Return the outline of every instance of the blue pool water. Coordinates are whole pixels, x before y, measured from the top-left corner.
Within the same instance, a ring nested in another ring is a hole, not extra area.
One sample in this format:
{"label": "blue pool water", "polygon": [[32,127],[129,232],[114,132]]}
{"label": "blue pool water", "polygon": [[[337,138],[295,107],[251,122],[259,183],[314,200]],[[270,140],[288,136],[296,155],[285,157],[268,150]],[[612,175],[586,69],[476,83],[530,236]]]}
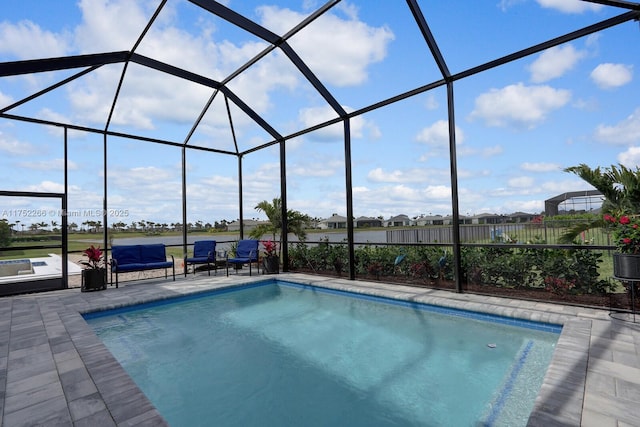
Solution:
{"label": "blue pool water", "polygon": [[560,326],[529,322],[520,322],[468,312],[362,296],[281,282],[270,282],[196,297],[184,298],[175,303],[164,302],[135,308],[87,315],[87,320],[117,359],[172,426],[478,426],[525,426],[559,336]]}

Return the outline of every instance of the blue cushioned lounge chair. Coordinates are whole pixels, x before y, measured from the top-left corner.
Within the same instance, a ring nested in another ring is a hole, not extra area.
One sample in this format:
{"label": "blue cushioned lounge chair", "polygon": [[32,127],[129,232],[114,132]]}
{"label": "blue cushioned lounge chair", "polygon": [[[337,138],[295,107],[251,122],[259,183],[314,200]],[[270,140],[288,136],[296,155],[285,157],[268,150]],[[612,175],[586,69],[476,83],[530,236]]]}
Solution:
{"label": "blue cushioned lounge chair", "polygon": [[258,249],[259,241],[257,240],[247,239],[249,240],[240,240],[237,245],[235,257],[227,259],[226,267],[227,275],[228,277],[229,264],[240,265],[249,264],[249,268],[250,276],[252,273],[251,266],[254,261],[258,268],[258,272],[259,274],[258,253]]}
{"label": "blue cushioned lounge chair", "polygon": [[206,264],[209,276],[212,264],[217,272],[216,255],[216,240],[203,240],[201,241],[195,241],[193,249],[193,257],[189,257],[185,258],[185,276],[186,276],[189,263],[193,265],[193,272],[195,276],[196,264]]}

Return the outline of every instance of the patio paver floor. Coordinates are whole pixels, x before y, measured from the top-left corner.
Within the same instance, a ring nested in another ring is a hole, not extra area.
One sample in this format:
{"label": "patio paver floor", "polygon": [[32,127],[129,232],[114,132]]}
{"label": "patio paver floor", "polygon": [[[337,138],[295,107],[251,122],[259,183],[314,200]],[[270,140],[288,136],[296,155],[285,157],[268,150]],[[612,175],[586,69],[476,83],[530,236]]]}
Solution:
{"label": "patio paver floor", "polygon": [[[155,279],[121,283],[119,290],[112,287],[104,291],[83,293],[77,288],[60,291],[0,298],[0,425],[9,427],[43,425],[78,426],[153,426],[168,425],[82,318],[81,313],[119,307],[261,280],[267,276],[213,275],[202,273],[175,280]],[[298,274],[280,274],[277,278],[326,287],[490,313],[564,325],[554,356],[529,421],[529,426],[575,426],[620,427],[637,425],[640,418],[640,324],[612,318],[606,310],[507,299],[390,284],[348,280]]]}

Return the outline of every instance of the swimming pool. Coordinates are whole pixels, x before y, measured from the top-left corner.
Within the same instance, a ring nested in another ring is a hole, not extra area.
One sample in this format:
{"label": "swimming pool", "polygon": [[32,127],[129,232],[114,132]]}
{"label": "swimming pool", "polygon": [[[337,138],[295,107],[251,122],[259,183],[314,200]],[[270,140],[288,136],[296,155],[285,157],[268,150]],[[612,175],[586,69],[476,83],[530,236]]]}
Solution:
{"label": "swimming pool", "polygon": [[270,282],[180,299],[178,303],[166,302],[85,316],[102,340],[171,425],[368,425],[525,425],[558,338],[560,326],[524,321],[516,321],[474,313],[365,296],[282,282]]}

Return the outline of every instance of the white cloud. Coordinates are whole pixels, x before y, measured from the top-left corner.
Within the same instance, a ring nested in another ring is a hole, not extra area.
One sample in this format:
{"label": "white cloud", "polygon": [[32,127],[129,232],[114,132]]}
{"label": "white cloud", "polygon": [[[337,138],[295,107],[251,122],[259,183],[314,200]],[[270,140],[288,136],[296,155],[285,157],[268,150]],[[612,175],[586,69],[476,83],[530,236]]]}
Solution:
{"label": "white cloud", "polygon": [[[44,120],[61,123],[72,124],[79,124],[68,117],[49,108],[43,108],[37,113],[37,117]],[[62,127],[54,126],[46,126],[46,131],[50,134],[62,138],[64,134],[64,130]],[[67,135],[70,138],[79,138],[85,136],[87,133],[83,131],[69,129]],[[104,116],[103,119],[104,122]]]}
{"label": "white cloud", "polygon": [[500,154],[504,151],[504,148],[500,145],[496,145],[494,146],[484,147],[481,151],[481,155],[484,157],[491,157]]}
{"label": "white cloud", "polygon": [[585,52],[576,50],[571,44],[562,46],[558,46],[550,48],[541,53],[537,59],[530,65],[529,69],[531,73],[531,80],[535,83],[542,83],[561,76],[574,67],[579,60],[585,56]]}
{"label": "white cloud", "polygon": [[598,101],[596,98],[592,97],[591,98],[585,99],[577,99],[571,104],[573,108],[575,108],[579,110],[590,111],[596,111],[598,107]]}
{"label": "white cloud", "polygon": [[595,139],[605,142],[618,145],[632,144],[640,142],[640,106],[629,116],[614,126],[600,125],[596,128],[595,135]]}
{"label": "white cloud", "polygon": [[[300,150],[294,151],[287,155],[287,160],[286,173],[292,195],[299,194],[304,194],[322,192],[327,190],[328,186],[337,185],[340,189],[344,188],[343,182],[338,179],[336,185],[336,177],[344,176],[345,170],[345,165],[344,160],[340,154],[342,152],[330,149],[326,152],[309,148],[309,141],[305,141],[300,145],[307,148]],[[280,167],[274,156],[274,170],[269,176],[279,178]],[[290,151],[289,141],[287,143],[287,150]],[[266,175],[265,180],[269,179]]]}
{"label": "white cloud", "polygon": [[12,97],[8,95],[6,95],[1,92],[0,93],[0,108],[4,108],[7,106],[11,105],[14,101]]}
{"label": "white cloud", "polygon": [[[338,117],[337,113],[329,106],[324,106],[320,107],[313,107],[301,109],[298,114],[298,122],[305,128],[334,119]],[[326,127],[312,133],[314,138],[320,137],[323,139],[344,139],[344,127],[341,121],[336,124]]]}
{"label": "white cloud", "polygon": [[591,11],[595,12],[600,10],[603,6],[598,4],[590,3],[586,1],[578,0],[536,0],[538,4],[544,8],[554,9],[564,13],[582,13],[586,11]]}
{"label": "white cloud", "polygon": [[[357,84],[366,80],[367,67],[385,57],[388,44],[394,36],[386,27],[373,28],[358,20],[356,9],[341,8],[326,15],[294,37],[297,51],[319,77],[339,86]],[[156,22],[139,47],[138,53],[211,77],[219,79],[253,57],[268,45],[263,41],[250,41],[235,44],[227,40],[214,41],[215,27],[196,28],[189,33],[174,26],[176,18],[169,7],[165,7]],[[138,129],[156,129],[156,120],[163,119],[179,123],[191,123],[213,91],[197,85],[186,83],[136,65],[130,65],[112,120],[115,125],[133,126]],[[75,29],[76,40],[80,50],[107,51],[130,49],[144,27],[156,4],[152,2],[133,3],[123,0],[106,1],[84,0],[79,4],[83,14],[83,23]],[[271,97],[272,92],[284,88],[289,91],[298,90],[302,76],[281,51],[276,50],[229,83],[229,87],[261,115],[273,108]],[[103,67],[70,86],[70,98],[77,118],[93,125],[104,124],[121,70],[121,65]],[[263,7],[258,9],[263,24],[275,31],[285,32],[305,17],[301,13],[275,7]],[[352,137],[361,138],[366,125],[371,137],[376,138],[380,130],[360,118],[351,121]],[[206,126],[228,127],[228,121],[221,121],[211,114],[207,114]],[[317,133],[321,137],[332,137],[343,132],[340,125]],[[242,114],[233,121],[240,134],[247,118]],[[300,121],[307,126],[310,118],[306,113],[316,113],[320,110],[301,111]],[[327,28],[332,28],[331,37],[327,37]]]}
{"label": "white cloud", "polygon": [[597,86],[603,89],[608,89],[622,86],[630,82],[633,76],[633,67],[629,65],[608,63],[599,64],[591,73],[590,76]]}
{"label": "white cloud", "polygon": [[[334,119],[338,117],[335,111],[329,106],[304,108],[299,111],[298,120],[301,125],[306,128]],[[344,140],[344,126],[342,122],[337,123],[323,128],[307,134],[308,137],[313,140],[327,141]],[[369,128],[372,136],[376,137],[379,132],[373,123],[369,123],[361,116],[353,117],[350,121],[350,127],[351,137],[358,139],[363,137],[365,128]],[[346,112],[354,111],[351,107],[343,106]]]}
{"label": "white cloud", "polygon": [[507,203],[502,207],[504,213],[508,214],[515,212],[523,212],[528,213],[537,214],[544,211],[544,200],[532,200],[530,201],[515,201]]}
{"label": "white cloud", "polygon": [[368,131],[368,139],[371,140],[377,140],[381,138],[382,136],[382,132],[378,126],[374,122],[368,121],[366,123],[366,128]]}
{"label": "white cloud", "polygon": [[181,184],[179,172],[171,169],[152,166],[136,167],[128,169],[122,168],[117,168],[110,173],[110,184],[114,193],[122,191],[130,197],[132,188],[131,183],[135,181],[135,192],[145,195],[137,199],[134,194],[130,199],[138,202],[155,199],[176,200],[180,199],[181,189]]}
{"label": "white cloud", "polygon": [[432,110],[436,110],[439,106],[439,104],[436,98],[433,94],[428,94],[425,100],[424,104],[426,109],[432,111]]}
{"label": "white cloud", "polygon": [[465,145],[462,146],[457,148],[456,154],[461,157],[464,156],[477,156],[479,155],[485,158],[492,157],[502,153],[504,151],[503,146],[499,145],[478,148]]}
{"label": "white cloud", "polygon": [[556,172],[561,170],[563,168],[559,164],[551,163],[540,163],[542,162],[537,163],[525,162],[520,165],[520,169],[530,172]]}
{"label": "white cloud", "polygon": [[640,167],[640,146],[633,146],[628,148],[625,152],[620,153],[617,157],[619,163],[627,167],[634,169],[637,167]]}
{"label": "white cloud", "polygon": [[[157,119],[162,119],[172,123],[190,124],[200,112],[211,92],[199,85],[131,64],[116,105],[111,123],[117,125],[127,125],[139,129],[155,129]],[[104,125],[110,109],[120,72],[120,65],[103,67],[95,71],[81,82],[73,83],[68,86],[70,102],[73,107],[75,122]],[[181,108],[174,108],[179,104]]]}
{"label": "white cloud", "polygon": [[367,180],[374,182],[403,183],[423,183],[434,179],[434,175],[432,170],[422,169],[413,169],[401,170],[385,171],[381,168],[374,168],[367,175]]}
{"label": "white cloud", "polygon": [[7,22],[0,22],[0,53],[9,54],[15,56],[18,60],[63,56],[69,53],[69,48],[67,40],[68,35],[64,34],[56,34],[42,29],[36,24],[30,21],[25,20],[14,24]]}
{"label": "white cloud", "polygon": [[[357,19],[357,11],[353,8],[346,9],[340,8],[342,12],[348,12],[345,19],[332,12],[327,13],[290,39],[289,43],[316,75],[320,79],[339,87],[356,85],[365,82],[368,77],[367,67],[384,59],[387,53],[387,46],[395,37],[388,27],[372,27]],[[284,34],[303,19],[304,15],[288,9],[282,9],[275,6],[264,6],[257,9],[261,19],[261,24],[279,34]]]}
{"label": "white cloud", "polygon": [[[468,179],[472,179],[480,177],[488,177],[492,175],[492,171],[488,169],[479,169],[481,170],[459,168],[458,171],[458,178],[461,180]],[[446,172],[449,173],[449,171]]]}
{"label": "white cloud", "polygon": [[504,12],[508,10],[510,8],[526,1],[527,0],[500,0],[498,7]]}
{"label": "white cloud", "polygon": [[522,82],[514,85],[510,85],[500,89],[492,89],[488,92],[478,96],[475,101],[475,108],[471,114],[471,118],[479,118],[485,121],[488,126],[513,126],[532,128],[544,121],[549,113],[566,105],[572,96],[569,90],[555,89],[547,85],[525,86]]}
{"label": "white cloud", "polygon": [[[47,171],[51,170],[64,171],[64,159],[59,158],[55,159],[38,161],[21,162],[19,165],[20,167],[28,169],[37,170]],[[69,161],[67,165],[69,170],[76,170],[79,168],[75,162]]]}
{"label": "white cloud", "polygon": [[54,111],[49,108],[43,108],[38,112],[37,117],[45,120],[63,123],[73,123],[69,118],[62,114]]}
{"label": "white cloud", "polygon": [[302,160],[287,167],[287,176],[306,177],[315,177],[326,178],[333,177],[344,171],[344,160],[337,158],[332,158],[328,156],[321,156],[317,154],[309,154]]}
{"label": "white cloud", "polygon": [[82,13],[82,24],[76,27],[74,36],[76,44],[81,53],[88,53],[130,50],[142,32],[151,16],[153,8],[157,7],[157,2],[143,1],[132,2],[128,0],[81,0],[78,5]]}
{"label": "white cloud", "polygon": [[535,182],[536,181],[532,178],[527,176],[520,176],[522,177],[517,177],[509,179],[508,182],[509,187],[529,189],[534,186]]}
{"label": "white cloud", "polygon": [[27,186],[26,191],[36,192],[55,193],[64,193],[65,189],[64,188],[64,184],[46,180],[48,181],[43,181],[38,184]]}
{"label": "white cloud", "polygon": [[[92,53],[131,49],[157,6],[157,1],[143,0],[133,3],[128,0],[81,0],[78,5],[82,13],[82,22],[67,34],[45,32],[33,23],[3,24],[0,28],[0,49],[13,49],[30,57],[60,56],[70,53]],[[372,27],[359,20],[356,8],[341,5],[292,38],[291,43],[317,76],[336,86],[355,85],[367,80],[368,66],[385,58],[389,44],[395,37],[387,27]],[[264,49],[268,43],[252,40],[235,44],[218,36],[213,25],[200,23],[187,32],[178,27],[178,13],[168,3],[138,48],[139,53],[215,79],[220,79]],[[128,69],[111,124],[149,130],[158,128],[157,120],[188,125],[197,117],[212,90],[131,63]],[[255,111],[263,115],[273,109],[272,94],[284,88],[290,92],[298,91],[303,77],[280,50],[276,50],[229,83],[229,87]],[[66,86],[72,111],[66,113],[70,121],[89,126],[102,126],[108,114],[122,69],[122,63],[102,67]],[[278,32],[286,32],[306,15],[291,10],[274,7],[263,7],[258,9],[263,24]],[[368,137],[374,139],[380,137],[380,129],[360,117],[351,121],[352,137],[361,138],[367,130]],[[227,116],[208,113],[202,125],[228,128]],[[238,113],[234,119],[237,133],[241,136],[248,117]],[[342,126],[338,125],[315,134],[327,138],[342,133]],[[300,120],[308,126],[309,118],[302,110]],[[28,52],[33,46],[43,46],[42,51]],[[41,113],[53,117],[55,111]],[[2,103],[11,101],[0,97]]]}
{"label": "white cloud", "polygon": [[593,33],[586,37],[585,42],[585,46],[596,50],[599,48],[599,42],[601,38],[601,33]]}
{"label": "white cloud", "polygon": [[424,193],[426,197],[430,199],[443,200],[447,200],[451,198],[451,188],[447,186],[441,185],[435,186],[429,186],[424,189]]}
{"label": "white cloud", "polygon": [[[259,113],[263,113],[274,109],[272,104],[271,93],[281,88],[283,88],[291,94],[300,87],[301,76],[281,51],[276,51],[266,57],[234,79],[228,85],[229,88],[252,108]],[[237,55],[237,50],[243,50],[246,45],[234,45],[227,43],[228,56]],[[290,114],[295,114],[292,110]]]}
{"label": "white cloud", "polygon": [[20,156],[25,155],[33,155],[35,149],[33,145],[29,143],[19,141],[0,132],[0,151],[8,155],[16,155]]}
{"label": "white cloud", "polygon": [[202,179],[201,184],[204,184],[205,188],[209,189],[213,187],[216,188],[234,188],[239,184],[235,178],[224,176],[218,175],[214,175],[209,177]]}
{"label": "white cloud", "polygon": [[[156,129],[156,119],[163,119],[173,123],[193,123],[213,90],[132,63],[128,68],[112,121],[113,124],[131,126],[138,129]],[[189,33],[174,26],[176,17],[170,7],[165,7],[136,52],[206,76],[219,79],[266,47],[266,43],[252,41],[237,45],[225,40],[215,43],[210,29],[197,27]],[[76,41],[81,51],[107,51],[131,49],[158,2],[142,2],[132,3],[126,0],[107,1],[83,0],[80,5],[83,13],[83,23],[76,28]],[[93,125],[102,125],[107,116],[122,69],[121,63],[102,67],[68,86],[70,101],[77,118]],[[282,86],[292,89],[296,86],[297,77],[292,71],[280,72],[281,55],[273,55],[265,59],[238,78],[230,85],[240,97],[251,101],[250,106],[259,112],[265,112],[270,106],[269,91]],[[225,114],[225,121],[218,121],[214,115],[207,115],[206,125],[229,127]],[[234,123],[239,133],[247,117],[239,114]],[[262,74],[272,76],[268,79],[262,78]]]}
{"label": "white cloud", "polygon": [[591,185],[580,179],[569,178],[561,181],[557,180],[544,182],[540,185],[540,189],[551,197],[560,194],[570,191],[580,191],[592,189],[594,188]]}
{"label": "white cloud", "polygon": [[[421,142],[434,147],[447,147],[449,144],[449,123],[445,120],[439,120],[430,126],[421,130],[416,137],[416,141]],[[464,140],[464,132],[456,125],[456,145],[462,144]]]}

